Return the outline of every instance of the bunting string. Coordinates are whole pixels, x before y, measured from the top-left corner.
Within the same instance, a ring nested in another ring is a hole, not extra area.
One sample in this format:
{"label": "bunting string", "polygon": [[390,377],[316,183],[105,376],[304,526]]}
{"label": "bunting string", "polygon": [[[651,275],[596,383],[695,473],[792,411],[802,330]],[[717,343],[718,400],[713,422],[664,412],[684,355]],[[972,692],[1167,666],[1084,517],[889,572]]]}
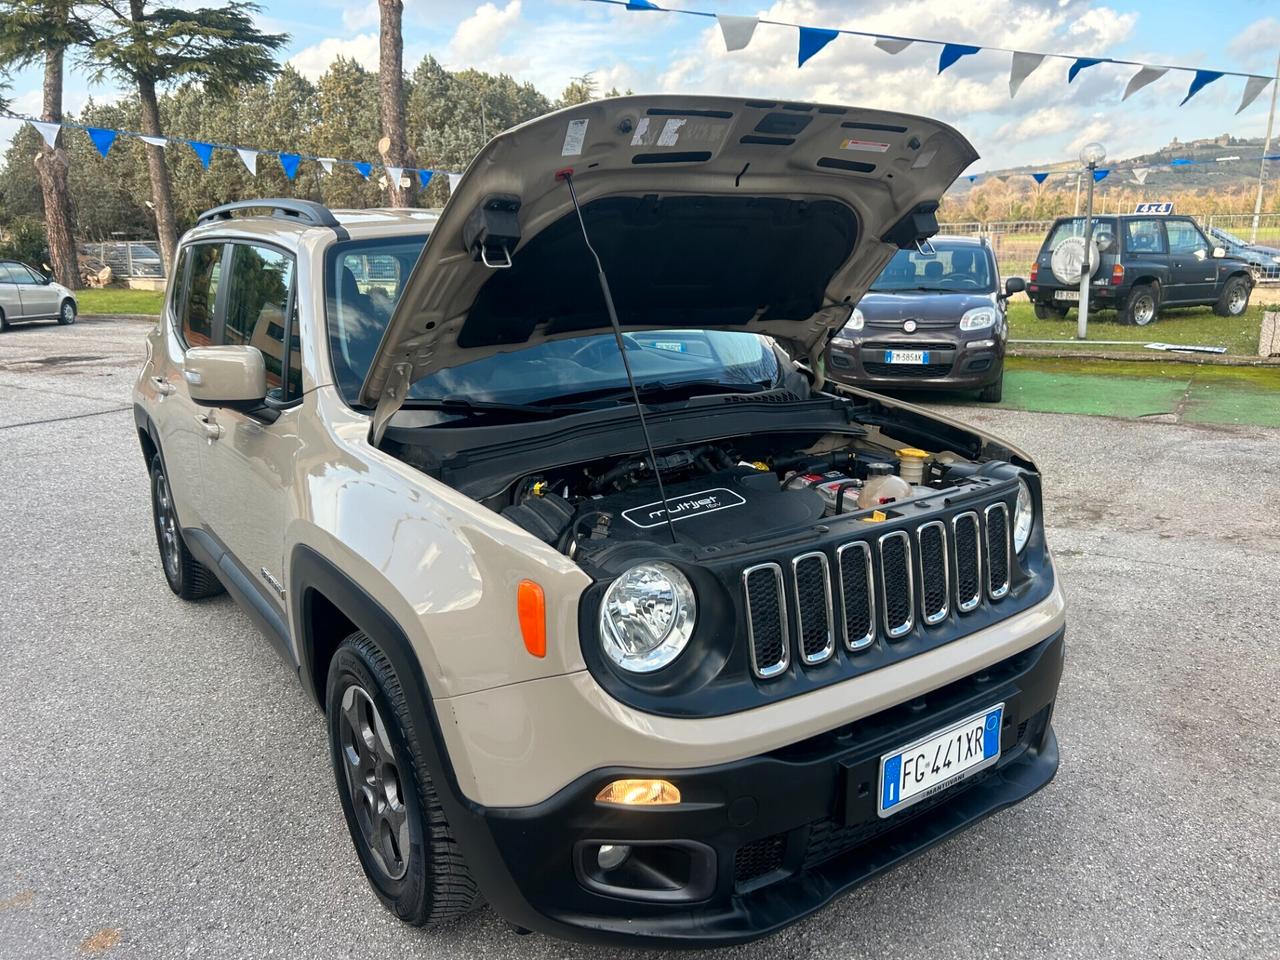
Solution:
{"label": "bunting string", "polygon": [[1085,56],[1055,52],[1038,52],[920,37],[903,36],[846,28],[828,28],[748,16],[721,14],[708,11],[664,7],[650,0],[581,0],[621,7],[629,11],[661,13],[715,19],[720,27],[727,51],[732,52],[748,48],[760,24],[797,30],[797,67],[801,67],[841,35],[872,39],[877,48],[891,55],[897,55],[913,45],[921,44],[939,48],[938,75],[963,58],[985,52],[998,52],[1012,55],[1009,79],[1010,98],[1015,98],[1023,82],[1049,58],[1070,62],[1065,76],[1069,85],[1084,71],[1103,64],[1139,68],[1129,81],[1121,99],[1126,100],[1135,93],[1173,71],[1191,74],[1190,83],[1180,105],[1185,104],[1208,85],[1226,77],[1244,78],[1245,83],[1236,113],[1243,112],[1277,78],[1269,75],[1168,64],[1150,64],[1119,58]]}
{"label": "bunting string", "polygon": [[55,147],[59,134],[63,128],[82,131],[87,135],[101,156],[105,158],[119,138],[133,139],[157,147],[186,146],[194,152],[203,169],[209,170],[215,150],[235,152],[251,176],[259,175],[258,163],[259,157],[275,157],[289,181],[294,181],[302,162],[319,163],[324,174],[332,175],[337,166],[350,167],[367,181],[376,169],[385,171],[389,182],[399,183],[405,174],[416,178],[421,189],[426,189],[436,176],[445,177],[450,195],[462,174],[432,169],[390,166],[383,163],[314,156],[291,152],[213,142],[205,142],[165,135],[155,136],[128,130],[98,127],[68,121],[50,122],[7,111],[0,111],[0,117],[28,123],[38,132],[51,149]]}
{"label": "bunting string", "polygon": [[[1100,182],[1112,175],[1131,174],[1137,184],[1145,184],[1147,176],[1156,171],[1171,171],[1190,166],[1236,162],[1280,161],[1280,154],[1247,157],[1236,155],[1200,159],[1180,158],[1144,164],[1133,164],[1094,169],[1093,174],[1094,182]],[[960,179],[972,184],[994,178],[1004,182],[1019,176],[1029,176],[1040,186],[1051,177],[1073,177],[1084,174],[1084,170],[1079,168],[1065,168],[1054,170],[1012,174],[1006,173],[995,174],[983,173],[963,175]]]}

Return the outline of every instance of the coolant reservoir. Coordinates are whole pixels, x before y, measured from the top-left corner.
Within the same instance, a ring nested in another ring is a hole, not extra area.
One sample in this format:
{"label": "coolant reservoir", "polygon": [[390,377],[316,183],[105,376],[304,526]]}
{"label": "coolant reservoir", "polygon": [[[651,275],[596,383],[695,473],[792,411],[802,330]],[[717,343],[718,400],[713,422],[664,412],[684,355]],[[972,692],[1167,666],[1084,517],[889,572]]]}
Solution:
{"label": "coolant reservoir", "polygon": [[915,448],[905,448],[895,451],[899,461],[899,476],[910,484],[919,485],[923,483],[925,467],[930,456],[926,451]]}
{"label": "coolant reservoir", "polygon": [[913,494],[913,486],[900,476],[893,474],[891,465],[884,463],[873,463],[868,468],[868,478],[858,497],[858,506],[862,509],[873,508],[895,500],[906,498]]}

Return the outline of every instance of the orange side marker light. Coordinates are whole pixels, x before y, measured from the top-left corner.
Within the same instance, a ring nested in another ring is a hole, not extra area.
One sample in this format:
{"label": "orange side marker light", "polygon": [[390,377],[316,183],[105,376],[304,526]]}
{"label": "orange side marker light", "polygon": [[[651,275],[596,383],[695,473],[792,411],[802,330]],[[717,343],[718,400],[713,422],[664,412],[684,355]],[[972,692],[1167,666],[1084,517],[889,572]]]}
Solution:
{"label": "orange side marker light", "polygon": [[525,647],[531,655],[542,659],[546,654],[546,624],[544,591],[539,584],[531,580],[521,580],[518,586],[517,601],[518,617]]}

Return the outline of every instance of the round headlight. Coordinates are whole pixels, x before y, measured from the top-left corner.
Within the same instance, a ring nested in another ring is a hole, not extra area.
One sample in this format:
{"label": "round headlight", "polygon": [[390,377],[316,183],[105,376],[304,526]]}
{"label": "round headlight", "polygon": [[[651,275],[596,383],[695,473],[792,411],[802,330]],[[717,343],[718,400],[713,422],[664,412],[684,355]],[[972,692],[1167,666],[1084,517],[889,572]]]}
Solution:
{"label": "round headlight", "polygon": [[1033,526],[1034,518],[1034,508],[1030,489],[1024,480],[1019,479],[1018,493],[1015,508],[1013,531],[1013,544],[1017,553],[1021,553],[1028,543]]}
{"label": "round headlight", "polygon": [[643,673],[655,671],[671,663],[683,650],[691,637],[696,617],[696,602],[691,584],[681,571],[669,563],[655,562],[633,566],[611,584],[603,598],[600,615],[600,629],[603,649],[612,662],[628,672]]}

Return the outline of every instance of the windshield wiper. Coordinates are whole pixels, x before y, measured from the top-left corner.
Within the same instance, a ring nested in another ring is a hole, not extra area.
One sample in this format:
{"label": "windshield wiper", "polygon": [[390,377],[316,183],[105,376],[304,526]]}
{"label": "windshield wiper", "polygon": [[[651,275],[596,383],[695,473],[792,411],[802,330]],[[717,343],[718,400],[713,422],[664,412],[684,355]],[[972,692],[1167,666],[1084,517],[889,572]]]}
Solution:
{"label": "windshield wiper", "polygon": [[[653,381],[636,384],[636,390],[642,397],[682,392],[688,388],[699,390],[710,390],[719,393],[756,393],[772,388],[771,384],[757,383],[743,383],[735,384],[711,379],[701,380]],[[555,401],[592,399],[601,400],[628,399],[632,396],[631,388],[608,387],[565,394],[556,397]]]}
{"label": "windshield wiper", "polygon": [[598,408],[589,404],[541,404],[537,405],[475,400],[454,396],[439,398],[409,399],[403,404],[404,408],[435,410],[463,413],[486,413],[490,412],[511,413],[539,417],[544,417],[567,413],[582,412]]}

